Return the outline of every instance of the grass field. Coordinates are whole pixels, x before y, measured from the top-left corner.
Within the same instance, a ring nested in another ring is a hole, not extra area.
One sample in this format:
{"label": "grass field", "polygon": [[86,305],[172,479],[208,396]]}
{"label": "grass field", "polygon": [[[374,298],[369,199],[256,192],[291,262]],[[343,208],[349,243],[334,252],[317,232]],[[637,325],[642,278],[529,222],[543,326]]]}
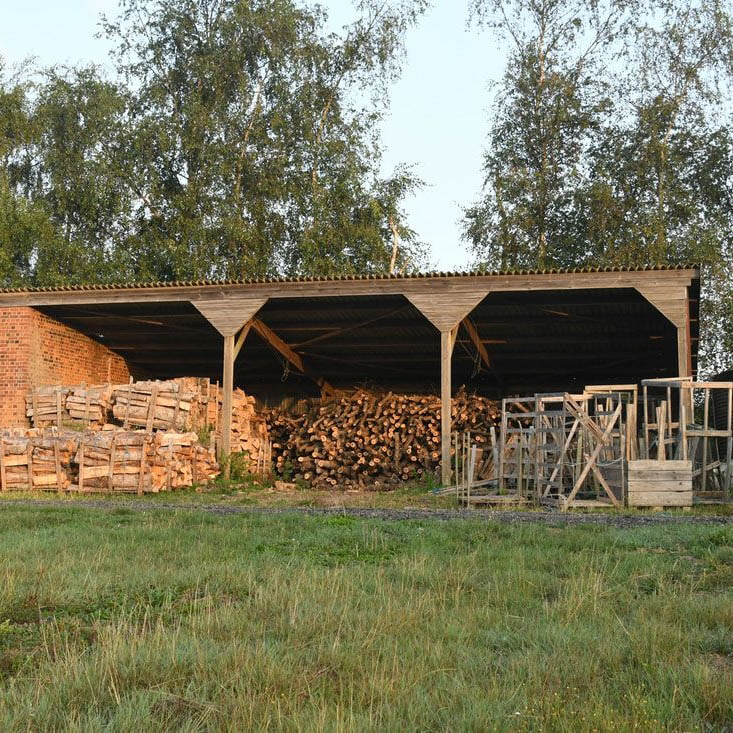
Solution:
{"label": "grass field", "polygon": [[243,515],[219,516],[197,511],[138,512],[125,508],[101,511],[69,508],[3,506],[0,512],[0,730],[390,730],[593,730],[717,730],[733,724],[733,526],[681,524],[634,529],[495,524],[476,521],[370,521],[339,517]]}

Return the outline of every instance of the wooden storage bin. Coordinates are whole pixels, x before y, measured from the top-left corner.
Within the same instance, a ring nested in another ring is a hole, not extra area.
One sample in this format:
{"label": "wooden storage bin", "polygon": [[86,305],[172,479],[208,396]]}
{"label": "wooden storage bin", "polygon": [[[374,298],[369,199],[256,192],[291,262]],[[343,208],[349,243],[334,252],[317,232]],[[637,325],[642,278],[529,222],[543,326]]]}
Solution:
{"label": "wooden storage bin", "polygon": [[633,507],[659,507],[670,506],[691,507],[693,502],[692,481],[692,462],[680,460],[636,460],[628,462],[628,506]]}

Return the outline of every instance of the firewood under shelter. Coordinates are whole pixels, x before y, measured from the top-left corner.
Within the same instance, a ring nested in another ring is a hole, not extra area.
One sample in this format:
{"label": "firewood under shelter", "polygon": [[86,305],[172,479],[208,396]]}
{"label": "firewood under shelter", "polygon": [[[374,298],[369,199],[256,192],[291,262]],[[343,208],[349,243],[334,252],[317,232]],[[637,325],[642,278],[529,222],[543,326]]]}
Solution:
{"label": "firewood under shelter", "polygon": [[481,394],[498,397],[549,391],[576,391],[589,383],[638,383],[645,378],[683,377],[696,375],[700,273],[695,265],[636,269],[621,268],[503,272],[435,273],[402,276],[386,275],[102,285],[0,290],[0,308],[31,307],[99,342],[123,357],[134,375],[144,378],[165,379],[184,374],[220,380],[223,389],[222,450],[228,454],[233,390],[237,385],[269,404],[296,395],[328,395],[366,383],[404,392],[434,392],[441,395],[442,480],[450,481],[451,395],[461,384]]}

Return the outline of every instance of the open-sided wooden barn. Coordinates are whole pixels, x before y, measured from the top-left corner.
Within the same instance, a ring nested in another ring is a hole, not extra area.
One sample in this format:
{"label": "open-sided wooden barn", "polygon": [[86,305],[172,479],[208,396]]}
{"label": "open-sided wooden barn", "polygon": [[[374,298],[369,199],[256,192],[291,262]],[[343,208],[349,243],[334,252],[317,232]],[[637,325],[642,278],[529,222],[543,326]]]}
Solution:
{"label": "open-sided wooden barn", "polygon": [[400,391],[433,391],[441,395],[443,472],[449,470],[451,392],[459,385],[494,396],[577,389],[588,383],[638,383],[644,378],[694,375],[696,370],[700,272],[693,266],[634,269],[623,268],[486,273],[436,273],[405,276],[366,276],[155,283],[131,285],[99,285],[0,290],[0,422],[15,419],[20,394],[36,384],[61,382],[70,369],[77,380],[118,379],[128,374],[159,380],[183,374],[221,380],[224,397],[222,450],[229,452],[232,390],[237,385],[269,402],[286,395],[317,394],[368,383]]}

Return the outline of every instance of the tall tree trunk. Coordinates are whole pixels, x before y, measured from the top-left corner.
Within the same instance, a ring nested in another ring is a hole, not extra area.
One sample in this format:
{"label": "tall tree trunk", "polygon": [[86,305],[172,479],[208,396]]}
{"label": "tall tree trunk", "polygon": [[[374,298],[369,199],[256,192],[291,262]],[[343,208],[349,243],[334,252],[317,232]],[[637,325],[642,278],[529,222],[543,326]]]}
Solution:
{"label": "tall tree trunk", "polygon": [[541,157],[539,177],[538,228],[537,268],[542,269],[546,268],[547,245],[546,219],[547,207],[547,146],[546,131],[544,122],[542,101],[544,93],[545,75],[545,54],[544,43],[545,29],[543,20],[538,40],[538,83],[536,97],[536,113],[541,149]]}
{"label": "tall tree trunk", "polygon": [[396,224],[392,215],[389,216],[389,224],[393,237],[393,244],[391,257],[389,270],[389,274],[394,274],[395,271],[399,245],[399,236]]}

